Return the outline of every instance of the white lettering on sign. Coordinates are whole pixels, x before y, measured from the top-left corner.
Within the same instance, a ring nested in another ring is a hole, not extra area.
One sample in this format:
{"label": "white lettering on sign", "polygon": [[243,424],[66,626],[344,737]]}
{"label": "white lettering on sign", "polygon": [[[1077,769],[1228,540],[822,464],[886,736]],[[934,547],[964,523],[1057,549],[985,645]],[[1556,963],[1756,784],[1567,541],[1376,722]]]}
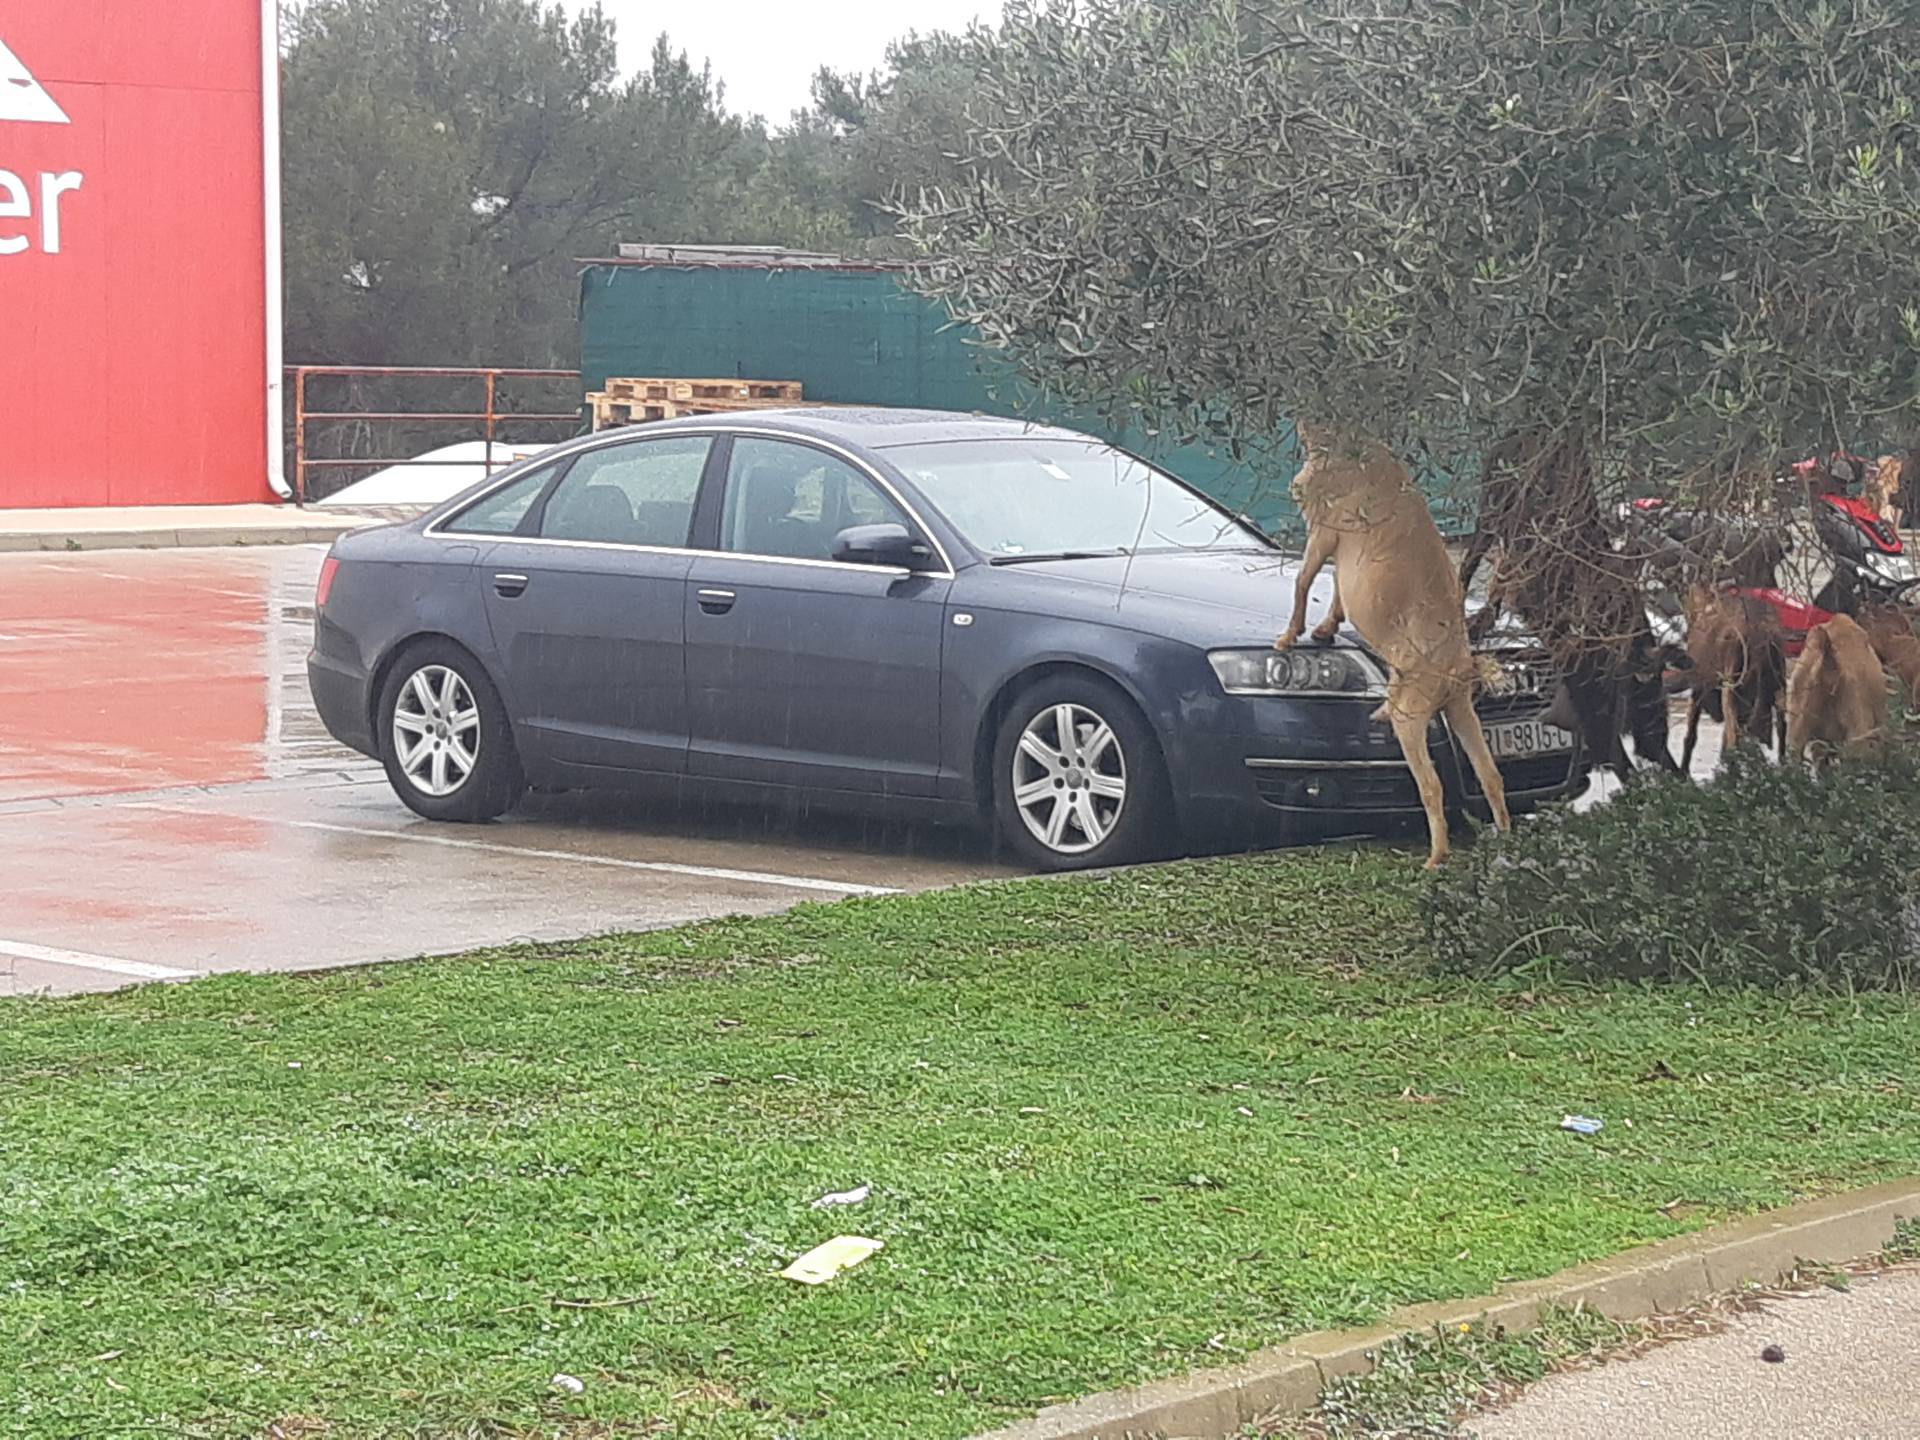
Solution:
{"label": "white lettering on sign", "polygon": [[[82,188],[84,177],[77,171],[39,173],[34,183],[9,170],[0,168],[0,257],[20,254],[35,248],[35,230],[31,224],[16,226],[5,222],[37,222],[38,250],[51,256],[61,252],[61,198]],[[7,45],[0,40],[0,122],[71,124],[68,115]]]}
{"label": "white lettering on sign", "polygon": [[[31,203],[26,186],[20,177],[8,171],[0,170],[0,221],[30,218],[31,214]],[[0,255],[16,254],[27,249],[29,242],[23,234],[10,236],[0,231]]]}
{"label": "white lettering on sign", "polygon": [[70,119],[59,105],[4,42],[0,39],[0,122],[68,124]]}
{"label": "white lettering on sign", "polygon": [[[37,177],[39,250],[47,254],[59,254],[61,249],[61,197],[81,189],[85,179],[79,172],[43,173]],[[0,169],[0,221],[30,221],[36,218],[32,189],[24,178],[8,170]],[[0,223],[0,256],[21,254],[34,246],[29,232],[8,233],[13,227]]]}

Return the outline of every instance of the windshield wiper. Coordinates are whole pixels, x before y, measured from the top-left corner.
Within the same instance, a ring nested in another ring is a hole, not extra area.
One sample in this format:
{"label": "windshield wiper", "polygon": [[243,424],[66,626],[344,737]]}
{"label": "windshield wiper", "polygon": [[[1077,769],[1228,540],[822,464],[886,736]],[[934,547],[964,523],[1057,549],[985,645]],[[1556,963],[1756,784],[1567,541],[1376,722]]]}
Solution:
{"label": "windshield wiper", "polygon": [[1124,547],[1099,550],[1069,550],[1041,553],[1003,555],[991,557],[987,563],[998,566],[1065,560],[1079,560],[1099,558],[1112,558],[1124,556],[1129,553]]}

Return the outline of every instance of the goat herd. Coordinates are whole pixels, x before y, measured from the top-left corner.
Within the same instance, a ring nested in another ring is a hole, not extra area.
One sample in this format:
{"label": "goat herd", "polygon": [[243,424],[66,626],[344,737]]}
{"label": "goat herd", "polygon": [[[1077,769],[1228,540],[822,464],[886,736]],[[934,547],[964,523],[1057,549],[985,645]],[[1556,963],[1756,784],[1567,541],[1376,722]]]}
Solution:
{"label": "goat herd", "polygon": [[[1588,462],[1577,446],[1544,434],[1519,435],[1489,454],[1480,500],[1480,523],[1456,574],[1429,509],[1406,467],[1382,445],[1300,426],[1307,459],[1292,488],[1310,531],[1289,625],[1275,643],[1284,650],[1299,641],[1313,579],[1330,560],[1336,569],[1333,604],[1312,638],[1329,642],[1346,616],[1389,670],[1387,697],[1374,718],[1391,724],[1421,795],[1431,834],[1430,869],[1447,859],[1448,839],[1442,784],[1427,750],[1428,727],[1443,714],[1480,782],[1499,830],[1510,828],[1504,789],[1470,698],[1483,673],[1471,649],[1505,610],[1517,614],[1547,647],[1561,680],[1545,720],[1578,734],[1587,755],[1629,779],[1628,738],[1639,760],[1677,774],[1690,765],[1703,712],[1722,722],[1729,747],[1747,737],[1813,763],[1875,746],[1888,727],[1888,671],[1920,712],[1920,646],[1909,610],[1889,603],[1862,603],[1811,628],[1790,670],[1788,636],[1772,605],[1697,577],[1687,589],[1685,647],[1657,644],[1648,615],[1643,561],[1622,553],[1603,518]],[[1668,674],[1691,686],[1683,758],[1676,764],[1669,745]],[[1486,603],[1469,624],[1465,611],[1466,588],[1489,555],[1496,556]]]}
{"label": "goat herd", "polygon": [[1907,612],[1886,604],[1864,607],[1859,618],[1838,614],[1808,632],[1800,658],[1789,675],[1786,636],[1772,608],[1751,598],[1696,584],[1689,593],[1685,667],[1692,687],[1682,766],[1690,764],[1702,711],[1722,720],[1728,746],[1750,734],[1764,745],[1771,740],[1780,755],[1821,761],[1836,753],[1853,753],[1878,741],[1887,725],[1889,671],[1897,678],[1911,705],[1920,703],[1920,645]]}

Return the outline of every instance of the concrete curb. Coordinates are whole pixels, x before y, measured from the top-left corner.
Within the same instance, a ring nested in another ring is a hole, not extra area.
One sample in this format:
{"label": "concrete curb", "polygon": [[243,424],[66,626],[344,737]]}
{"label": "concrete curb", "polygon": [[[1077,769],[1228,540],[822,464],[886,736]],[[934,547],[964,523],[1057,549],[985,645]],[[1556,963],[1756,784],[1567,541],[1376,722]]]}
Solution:
{"label": "concrete curb", "polygon": [[375,523],[364,518],[300,525],[166,528],[95,531],[0,533],[0,553],[32,553],[135,549],[278,545],[330,543],[346,532]]}
{"label": "concrete curb", "polygon": [[1675,1310],[1749,1284],[1772,1285],[1802,1262],[1839,1263],[1871,1256],[1887,1244],[1901,1218],[1920,1218],[1920,1180],[1905,1180],[1800,1204],[1700,1232],[1680,1236],[1567,1270],[1544,1280],[1503,1287],[1491,1296],[1402,1308],[1377,1327],[1309,1334],[1256,1354],[1237,1365],[1110,1392],[1047,1408],[1034,1417],[975,1440],[1229,1440],[1247,1424],[1277,1412],[1303,1413],[1317,1404],[1325,1387],[1342,1377],[1369,1372],[1380,1347],[1405,1336],[1473,1327],[1518,1332],[1535,1328],[1542,1307],[1583,1305],[1619,1321]]}

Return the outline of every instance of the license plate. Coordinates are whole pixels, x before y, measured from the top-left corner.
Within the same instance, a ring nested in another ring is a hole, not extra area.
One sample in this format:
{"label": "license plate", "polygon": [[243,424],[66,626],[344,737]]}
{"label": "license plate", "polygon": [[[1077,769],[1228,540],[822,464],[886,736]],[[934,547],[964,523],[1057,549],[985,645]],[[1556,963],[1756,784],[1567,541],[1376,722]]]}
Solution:
{"label": "license plate", "polygon": [[1483,728],[1490,748],[1495,758],[1501,760],[1523,758],[1569,752],[1574,748],[1574,738],[1570,732],[1535,719],[1485,724]]}

